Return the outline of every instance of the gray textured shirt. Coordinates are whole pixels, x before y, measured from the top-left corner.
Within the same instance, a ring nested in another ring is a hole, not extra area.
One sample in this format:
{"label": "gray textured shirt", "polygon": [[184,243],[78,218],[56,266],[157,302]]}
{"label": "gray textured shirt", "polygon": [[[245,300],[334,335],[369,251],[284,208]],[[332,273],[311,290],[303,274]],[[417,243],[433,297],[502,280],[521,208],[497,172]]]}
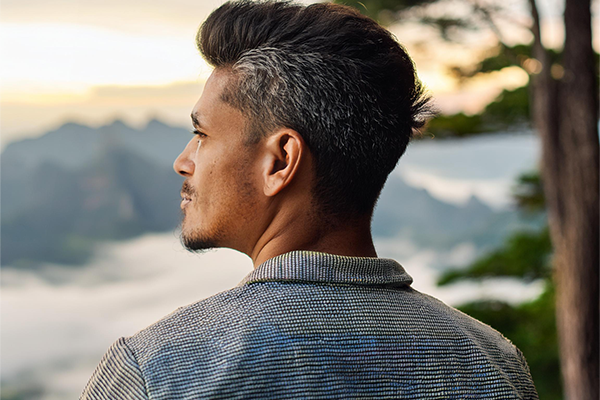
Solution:
{"label": "gray textured shirt", "polygon": [[337,399],[538,399],[525,359],[520,351],[499,333],[488,326],[433,298],[411,288],[412,279],[397,262],[387,259],[346,257],[314,252],[295,251],[271,259],[256,268],[237,287],[177,310],[163,319],[130,337],[118,339],[107,351],[82,394],[82,399],[288,399],[292,398]]}

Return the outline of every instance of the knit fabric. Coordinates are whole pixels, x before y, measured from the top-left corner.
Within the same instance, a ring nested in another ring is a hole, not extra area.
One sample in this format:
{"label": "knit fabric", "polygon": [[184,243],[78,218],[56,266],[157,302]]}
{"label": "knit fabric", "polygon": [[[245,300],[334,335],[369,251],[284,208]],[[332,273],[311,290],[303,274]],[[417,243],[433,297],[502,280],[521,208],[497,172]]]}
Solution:
{"label": "knit fabric", "polygon": [[304,251],[295,251],[271,259],[256,268],[235,288],[179,309],[156,323],[128,338],[121,338],[111,346],[85,388],[81,399],[366,399],[538,399],[526,362],[520,351],[497,331],[430,296],[421,293],[411,288],[412,279],[397,262],[388,259],[347,257]]}

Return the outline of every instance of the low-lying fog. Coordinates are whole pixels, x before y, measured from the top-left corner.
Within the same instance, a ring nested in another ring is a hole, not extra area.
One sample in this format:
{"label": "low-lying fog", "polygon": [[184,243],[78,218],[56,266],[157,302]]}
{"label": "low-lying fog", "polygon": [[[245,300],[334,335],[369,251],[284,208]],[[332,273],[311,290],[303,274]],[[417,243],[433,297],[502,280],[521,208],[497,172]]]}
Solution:
{"label": "low-lying fog", "polygon": [[[59,399],[76,398],[89,378],[105,350],[119,337],[131,335],[179,307],[202,299],[234,286],[252,269],[251,260],[241,253],[229,250],[216,250],[200,255],[189,253],[182,248],[175,233],[142,236],[134,240],[102,246],[88,267],[80,269],[49,265],[40,273],[5,269],[2,278],[2,377],[4,394],[15,391],[33,398]],[[376,241],[379,256],[397,259],[414,279],[414,288],[437,297],[450,304],[456,304],[483,296],[509,298],[515,302],[534,297],[542,291],[539,285],[524,286],[511,280],[489,284],[462,284],[449,288],[436,288],[435,283],[437,272],[432,266],[437,264],[462,265],[473,258],[473,247],[467,243],[455,247],[452,251],[441,253],[428,249],[419,249],[410,243],[388,239]]]}

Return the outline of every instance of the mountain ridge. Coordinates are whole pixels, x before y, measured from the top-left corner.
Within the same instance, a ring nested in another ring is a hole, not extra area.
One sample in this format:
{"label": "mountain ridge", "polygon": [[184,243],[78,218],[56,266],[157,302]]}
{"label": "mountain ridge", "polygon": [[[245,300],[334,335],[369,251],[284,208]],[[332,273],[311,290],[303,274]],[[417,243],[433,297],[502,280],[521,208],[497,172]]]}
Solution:
{"label": "mountain ridge", "polygon": [[[84,264],[91,254],[95,243],[105,240],[117,240],[134,237],[149,232],[174,230],[179,222],[179,193],[183,179],[172,170],[172,163],[191,137],[185,129],[173,127],[154,119],[143,128],[134,129],[118,119],[113,123],[97,128],[93,128],[75,123],[68,123],[36,139],[28,139],[8,145],[2,153],[1,162],[2,200],[2,265],[35,268],[44,263]],[[378,202],[373,220],[373,232],[376,237],[406,237],[421,246],[447,249],[461,242],[470,241],[482,249],[500,241],[506,232],[522,223],[513,211],[495,212],[475,196],[461,207],[434,198],[424,189],[418,189],[408,185],[396,174],[391,174]]]}

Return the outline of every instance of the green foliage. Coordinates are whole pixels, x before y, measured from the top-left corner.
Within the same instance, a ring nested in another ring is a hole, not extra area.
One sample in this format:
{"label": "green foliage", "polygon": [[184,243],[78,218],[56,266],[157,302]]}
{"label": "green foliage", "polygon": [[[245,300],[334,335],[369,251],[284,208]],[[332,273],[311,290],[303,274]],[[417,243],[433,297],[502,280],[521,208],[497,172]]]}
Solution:
{"label": "green foliage", "polygon": [[477,26],[468,20],[460,18],[440,17],[432,17],[426,15],[419,18],[419,22],[424,25],[428,25],[434,28],[436,28],[441,38],[451,43],[456,32],[470,30],[476,30]]}
{"label": "green foliage", "polygon": [[335,2],[351,6],[357,9],[362,13],[374,19],[385,26],[401,19],[406,20],[411,20],[415,22],[435,28],[442,39],[449,41],[454,41],[456,33],[472,30],[476,30],[480,28],[480,13],[483,9],[471,3],[472,11],[467,18],[465,15],[451,15],[448,12],[441,16],[439,12],[430,12],[429,6],[433,4],[445,2],[447,7],[452,7],[451,1],[438,0],[335,0]]}
{"label": "green foliage", "polygon": [[513,190],[513,198],[515,199],[520,210],[527,212],[525,213],[534,214],[543,211],[545,208],[545,199],[540,176],[538,172],[529,172],[521,175],[518,179],[518,183]]}
{"label": "green foliage", "polygon": [[[439,117],[440,121],[433,120],[428,128],[434,135],[442,137],[462,137],[500,130],[507,130],[514,126],[521,126],[528,123],[531,117],[530,110],[530,89],[529,84],[513,90],[505,90],[479,114],[468,116],[461,113],[452,115],[443,115]],[[535,71],[536,61],[531,59],[532,53],[532,44],[519,44],[511,47],[500,44],[491,55],[484,58],[472,68],[450,67],[453,76],[460,81],[466,80],[478,74],[484,74],[499,71],[505,68],[516,66],[522,69],[529,74]],[[560,79],[562,72],[560,64],[562,53],[551,49],[548,52],[552,66],[552,74],[555,79]],[[600,61],[600,55],[595,52],[596,66],[597,72]],[[538,197],[537,202],[541,202]]]}
{"label": "green foliage", "polygon": [[[478,74],[484,74],[499,71],[505,68],[516,66],[521,68],[529,73],[526,63],[532,58],[532,44],[519,44],[512,46],[500,44],[495,47],[490,49],[489,54],[473,66],[468,68],[462,67],[450,67],[453,76],[459,79],[463,79],[470,78]],[[552,63],[559,63],[561,57],[561,53],[549,48],[548,53]]]}
{"label": "green foliage", "polygon": [[529,87],[525,86],[512,90],[504,90],[492,103],[488,104],[481,115],[484,126],[490,130],[494,127],[501,129],[505,129],[517,124],[527,123],[530,115],[529,100]]}
{"label": "green foliage", "polygon": [[491,103],[489,103],[481,114],[471,115],[467,115],[463,113],[459,113],[451,115],[440,115],[428,123],[426,131],[439,138],[454,137],[464,137],[506,129],[510,129],[514,126],[519,126],[526,123],[529,119],[529,100],[528,85],[511,91],[505,90]]}
{"label": "green foliage", "polygon": [[477,68],[473,71],[471,76],[478,73],[486,73],[503,70],[502,69],[516,65],[520,65],[525,60],[531,57],[532,51],[532,46],[528,44],[520,44],[510,47],[503,45],[498,46],[495,54],[485,58],[477,64]]}
{"label": "green foliage", "polygon": [[452,137],[465,137],[484,132],[484,129],[481,115],[467,115],[463,113],[458,113],[451,115],[439,115],[428,123],[426,130],[428,132],[439,138]]}
{"label": "green foliage", "polygon": [[530,283],[535,280],[549,278],[551,269],[549,257],[552,250],[548,229],[544,228],[541,232],[518,232],[509,237],[504,246],[477,260],[466,269],[451,269],[442,274],[438,281],[438,285],[445,285],[459,281],[470,280],[478,280],[497,277],[514,277]]}
{"label": "green foliage", "polygon": [[[481,73],[488,73],[498,71],[508,67],[516,66],[521,68],[531,75],[531,68],[527,66],[528,62],[533,58],[532,44],[519,44],[512,46],[508,46],[501,43],[491,49],[489,55],[482,59],[472,68],[449,67],[454,76],[459,79],[469,78]],[[562,61],[562,51],[551,49],[545,49],[549,57],[550,64],[556,67],[561,65]],[[600,53],[594,51],[595,64],[597,73],[600,63]],[[555,77],[555,79],[560,79],[560,77]]]}
{"label": "green foliage", "polygon": [[372,18],[383,24],[388,24],[397,18],[392,14],[418,6],[430,4],[435,2],[438,0],[356,0],[335,0],[334,2],[351,6],[357,9],[363,14]]}

